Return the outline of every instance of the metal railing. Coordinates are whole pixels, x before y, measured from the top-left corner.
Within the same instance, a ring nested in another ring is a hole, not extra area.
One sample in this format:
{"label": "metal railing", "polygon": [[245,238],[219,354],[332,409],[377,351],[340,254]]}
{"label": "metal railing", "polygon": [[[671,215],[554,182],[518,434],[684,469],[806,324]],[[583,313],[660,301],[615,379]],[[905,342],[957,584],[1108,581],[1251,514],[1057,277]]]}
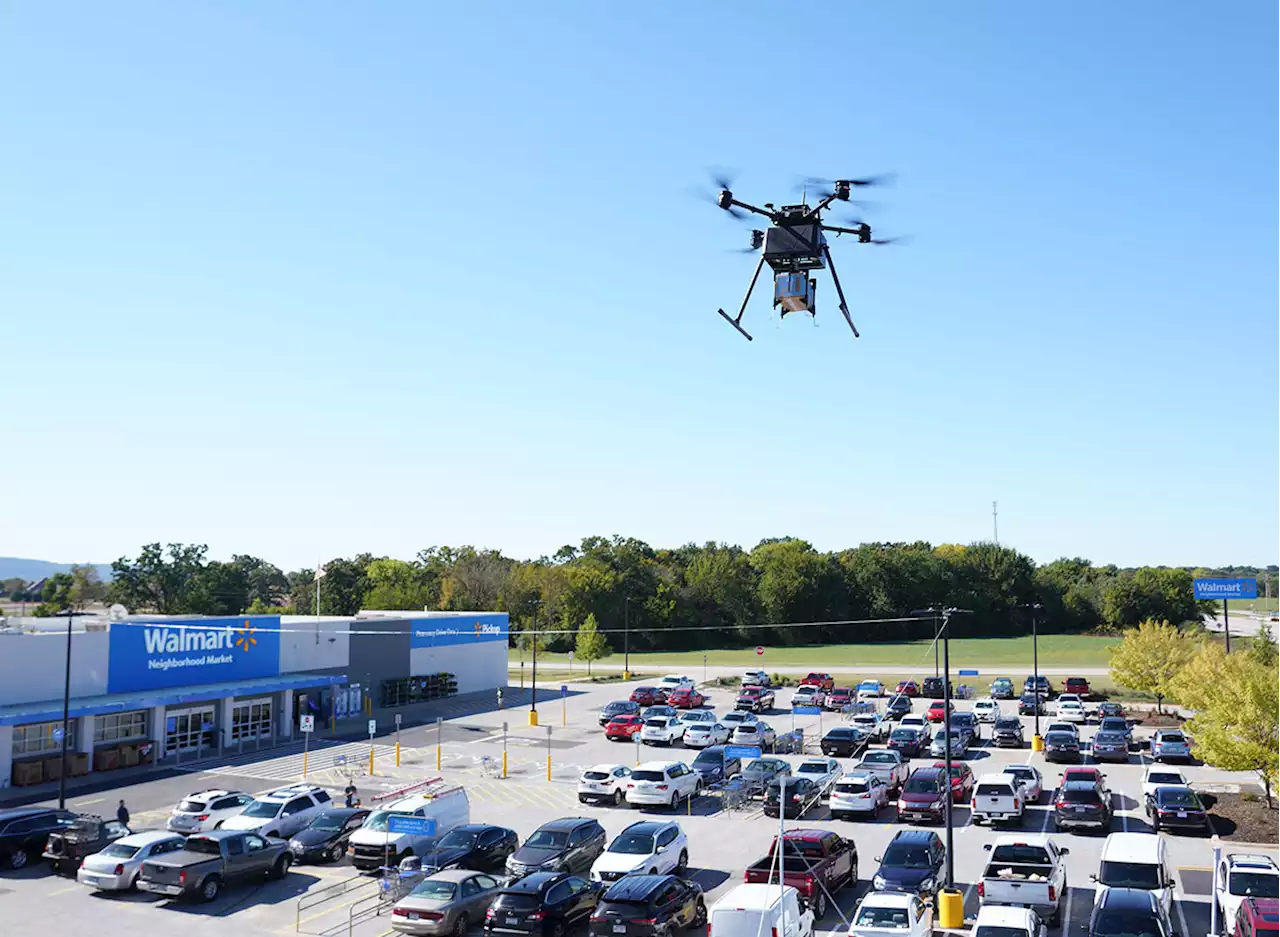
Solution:
{"label": "metal railing", "polygon": [[357,873],[332,885],[317,890],[309,891],[298,899],[296,906],[295,919],[295,932],[300,931],[303,911],[313,908],[354,891],[369,887],[376,883],[377,879]]}

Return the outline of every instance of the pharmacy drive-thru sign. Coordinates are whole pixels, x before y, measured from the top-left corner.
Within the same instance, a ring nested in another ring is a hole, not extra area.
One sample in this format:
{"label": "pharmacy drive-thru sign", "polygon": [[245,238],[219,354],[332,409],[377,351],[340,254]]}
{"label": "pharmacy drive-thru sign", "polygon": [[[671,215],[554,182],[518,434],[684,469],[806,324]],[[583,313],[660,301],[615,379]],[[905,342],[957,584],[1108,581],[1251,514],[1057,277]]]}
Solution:
{"label": "pharmacy drive-thru sign", "polygon": [[108,693],[117,693],[216,683],[279,675],[280,619],[271,615],[249,617],[118,622],[111,625],[109,641]]}

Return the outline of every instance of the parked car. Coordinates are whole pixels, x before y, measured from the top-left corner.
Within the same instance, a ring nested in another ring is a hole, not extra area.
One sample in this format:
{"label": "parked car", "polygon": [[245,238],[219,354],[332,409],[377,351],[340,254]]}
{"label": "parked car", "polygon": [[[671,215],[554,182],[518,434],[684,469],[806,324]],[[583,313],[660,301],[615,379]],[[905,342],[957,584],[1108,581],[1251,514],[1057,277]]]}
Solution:
{"label": "parked car", "polygon": [[839,711],[853,702],[855,698],[855,694],[853,689],[846,687],[833,688],[827,695],[824,704],[827,709],[833,711]]}
{"label": "parked car", "polygon": [[1002,773],[1013,776],[1018,782],[1022,791],[1024,802],[1028,804],[1038,804],[1043,790],[1043,782],[1039,769],[1032,765],[1026,764],[1012,764],[1003,766]]}
{"label": "parked car", "polygon": [[1174,937],[1175,932],[1168,914],[1159,904],[1151,892],[1139,889],[1121,888],[1111,888],[1094,907],[1088,926],[1089,937],[1128,937],[1132,935],[1158,935],[1162,937]]}
{"label": "parked car", "polygon": [[899,726],[891,731],[887,744],[889,749],[900,753],[904,759],[920,756],[928,747],[931,741],[931,737],[926,731],[919,728]]}
{"label": "parked car", "polygon": [[968,733],[960,729],[952,729],[950,733],[941,731],[934,735],[930,745],[929,754],[936,759],[946,757],[949,747],[951,758],[956,759],[964,758],[967,753],[971,738]]}
{"label": "parked car", "polygon": [[639,734],[640,742],[645,745],[664,745],[673,746],[678,744],[682,741],[686,726],[676,714],[668,716],[655,716],[646,718]]}
{"label": "parked car", "polygon": [[1017,834],[1001,836],[993,843],[984,846],[991,854],[978,883],[979,899],[983,906],[1018,906],[1031,909],[1055,927],[1061,923],[1064,906],[1068,903],[1066,857],[1070,850],[1059,846],[1046,836]]}
{"label": "parked car", "polygon": [[1044,737],[1044,757],[1047,762],[1079,762],[1081,758],[1081,751],[1079,739],[1075,734],[1064,731],[1048,731]]}
{"label": "parked car", "polygon": [[865,816],[874,819],[882,808],[889,805],[889,790],[883,779],[879,775],[869,772],[855,770],[837,780],[829,796],[829,810],[833,820],[845,819],[856,816]]}
{"label": "parked car", "polygon": [[238,831],[256,831],[265,836],[286,839],[302,829],[318,814],[330,806],[331,799],[327,789],[314,785],[296,785],[277,789],[258,796],[241,812],[223,821],[222,829]]}
{"label": "parked car", "polygon": [[927,734],[930,730],[930,724],[925,715],[920,713],[913,713],[904,716],[899,722],[899,728],[915,728]]}
{"label": "parked car", "polygon": [[646,685],[635,688],[630,695],[629,700],[641,706],[646,706],[658,705],[667,703],[667,694],[664,688]]}
{"label": "parked car", "polygon": [[[925,713],[926,719],[931,723],[942,723],[946,717],[948,707],[944,701],[939,700],[930,704]],[[954,714],[954,705],[950,709]]]}
{"label": "parked car", "polygon": [[[950,789],[953,803],[961,804],[968,803],[971,799],[975,780],[972,770],[969,765],[963,762],[953,761],[951,766]],[[945,774],[946,764],[942,761],[938,761],[933,764],[934,768]]]}
{"label": "parked car", "polygon": [[1171,911],[1175,880],[1169,866],[1165,839],[1154,833],[1140,832],[1120,832],[1109,834],[1103,844],[1098,874],[1089,876],[1095,883],[1095,904],[1101,901],[1106,891],[1111,887],[1138,888],[1152,892],[1165,911]]}
{"label": "parked car", "polygon": [[149,831],[130,834],[114,841],[98,852],[85,857],[76,873],[77,879],[80,883],[99,890],[110,891],[130,890],[136,887],[136,883],[143,861],[183,849],[186,839],[178,834],[158,831]]}
{"label": "parked car", "polygon": [[1014,716],[1000,716],[994,723],[992,734],[992,741],[998,747],[1010,747],[1021,748],[1025,744],[1024,731],[1021,720]]}
{"label": "parked car", "polygon": [[1065,680],[1064,687],[1064,691],[1077,694],[1082,701],[1088,699],[1091,694],[1091,689],[1088,680],[1082,677],[1069,677]]}
{"label": "parked car", "polygon": [[1168,786],[1157,788],[1153,794],[1146,797],[1144,807],[1155,833],[1165,829],[1190,830],[1210,835],[1212,830],[1206,808],[1196,793],[1188,787],[1177,787]]}
{"label": "parked car", "polygon": [[998,700],[1003,699],[1013,699],[1015,696],[1015,690],[1013,682],[1010,678],[1004,677],[998,677],[991,683],[989,692],[991,698]]}
{"label": "parked car", "polygon": [[[1280,928],[1276,926],[1280,919],[1280,902],[1275,899],[1255,898],[1246,898],[1238,908],[1231,937],[1264,937],[1280,933]],[[1277,620],[1273,614],[1271,621]]]}
{"label": "parked car", "polygon": [[694,679],[686,675],[674,674],[668,674],[661,678],[658,685],[669,695],[676,690],[686,688],[693,688],[697,685]]}
{"label": "parked car", "polygon": [[670,704],[678,709],[698,709],[705,705],[707,698],[695,688],[682,688],[671,693],[668,699]]}
{"label": "parked car", "polygon": [[1099,704],[1098,711],[1099,718],[1117,717],[1124,718],[1124,710],[1122,705],[1116,702],[1109,701],[1105,701]]}
{"label": "parked car", "polygon": [[1241,904],[1248,898],[1268,899],[1280,898],[1280,869],[1275,860],[1263,854],[1235,853],[1224,856],[1219,862],[1216,891],[1214,896],[1224,921],[1235,921]]}
{"label": "parked car", "polygon": [[226,820],[242,812],[253,800],[253,795],[244,792],[218,789],[212,789],[190,794],[175,806],[166,822],[166,830],[173,832],[187,834],[220,828]]}
{"label": "parked car", "polygon": [[884,684],[877,679],[868,679],[859,683],[857,687],[857,699],[876,699],[884,695]]}
{"label": "parked car", "polygon": [[1046,699],[1052,698],[1054,694],[1052,686],[1047,677],[1039,674],[1038,678],[1034,676],[1027,676],[1023,685],[1024,692],[1037,692],[1042,697]]}
{"label": "parked car", "polygon": [[253,831],[228,830],[222,829],[193,835],[187,838],[182,849],[144,860],[136,883],[140,890],[173,898],[195,897],[206,902],[216,900],[225,885],[244,879],[283,878],[291,868],[292,858],[287,842],[280,839],[269,839]]}
{"label": "parked car", "polygon": [[886,702],[885,711],[885,718],[892,720],[896,720],[900,719],[912,711],[912,705],[910,700],[906,695],[900,694],[895,694]]}
{"label": "parked car", "polygon": [[927,677],[923,680],[920,693],[924,697],[932,699],[942,699],[944,696],[944,684],[942,678],[936,677]]}
{"label": "parked car", "polygon": [[1190,785],[1184,774],[1177,769],[1158,765],[1150,765],[1144,773],[1142,783],[1142,795],[1144,800],[1153,795],[1157,788],[1164,786],[1184,787]]}
{"label": "parked car", "polygon": [[578,799],[580,803],[611,803],[615,806],[620,806],[625,798],[626,786],[630,779],[631,770],[627,765],[602,763],[586,769],[580,777],[577,788]]}
{"label": "parked car", "polygon": [[756,746],[766,749],[772,748],[776,741],[776,733],[774,729],[764,722],[741,723],[734,731],[732,740],[735,745]]}
{"label": "parked car", "polygon": [[749,791],[756,794],[762,794],[766,787],[779,776],[791,776],[791,765],[783,759],[771,757],[755,758],[742,769],[741,778]]}
{"label": "parked car", "polygon": [[1076,700],[1063,701],[1060,699],[1057,705],[1057,717],[1061,720],[1079,724],[1087,723],[1087,714],[1082,703]]}
{"label": "parked car", "polygon": [[883,935],[895,937],[933,937],[934,911],[933,904],[914,894],[883,891],[871,891],[865,895],[854,910],[847,937],[879,937]]}
{"label": "parked car", "polygon": [[669,704],[659,704],[647,707],[639,714],[645,719],[654,718],[666,718],[681,715],[677,709]]}
{"label": "parked car", "polygon": [[821,796],[826,796],[835,783],[844,774],[839,762],[833,758],[823,757],[806,759],[795,769],[794,776],[798,778],[806,778],[814,782],[819,789]]}
{"label": "parked car", "polygon": [[974,702],[972,708],[972,712],[978,722],[995,723],[1000,715],[1000,708],[998,703],[994,698],[979,699]]}
{"label": "parked car", "polygon": [[626,827],[596,859],[591,868],[590,877],[592,881],[614,882],[626,875],[633,873],[653,875],[662,874],[684,875],[688,865],[689,840],[680,825],[674,821],[639,821]]}
{"label": "parked car", "polygon": [[1088,781],[1068,781],[1059,787],[1054,807],[1053,824],[1056,831],[1070,830],[1080,827],[1088,827],[1106,832],[1111,824],[1113,810],[1110,795]]}
{"label": "parked car", "polygon": [[1099,730],[1095,735],[1091,744],[1091,751],[1095,760],[1112,762],[1127,763],[1129,756],[1129,739],[1126,733]]}
{"label": "parked car", "polygon": [[1163,729],[1156,729],[1151,738],[1151,757],[1155,762],[1180,761],[1191,761],[1191,749],[1189,741],[1183,733],[1177,730]]}
{"label": "parked car", "polygon": [[293,835],[289,841],[289,847],[295,863],[324,861],[337,862],[346,854],[350,837],[357,830],[361,828],[372,812],[367,808],[331,808],[318,813],[307,826]]}
{"label": "parked car", "polygon": [[26,866],[31,857],[40,855],[50,834],[70,826],[76,819],[76,814],[70,811],[41,807],[0,808],[0,860],[6,867],[16,870]]}
{"label": "parked car", "polygon": [[741,724],[759,722],[759,718],[755,713],[743,711],[731,711],[723,714],[719,719],[730,731],[731,735]]}
{"label": "parked car", "polygon": [[1080,733],[1079,726],[1070,722],[1060,721],[1054,721],[1047,724],[1044,728],[1044,735],[1047,736],[1051,733],[1056,732],[1063,732],[1072,735],[1079,741],[1080,737]]}
{"label": "parked car", "polygon": [[605,848],[606,834],[602,826],[592,818],[572,817],[549,821],[538,828],[507,859],[505,865],[507,874],[517,879],[536,873],[587,875],[592,865]]}
{"label": "parked car", "polygon": [[887,741],[892,726],[877,713],[860,713],[849,718],[849,723],[865,732],[868,736],[870,742],[877,743]]}
{"label": "parked car", "polygon": [[694,748],[705,748],[729,743],[731,736],[730,728],[722,722],[699,722],[687,722],[682,740],[685,747]]}
{"label": "parked car", "polygon": [[717,901],[708,912],[707,937],[760,937],[765,934],[781,937],[813,937],[815,917],[812,909],[793,887],[759,884],[743,884],[734,888]]}
{"label": "parked car", "polygon": [[734,757],[729,757],[723,745],[717,745],[705,749],[696,756],[692,765],[692,769],[702,780],[704,786],[723,781],[740,773],[742,769],[741,759]]}
{"label": "parked car", "polygon": [[821,739],[819,745],[823,754],[828,756],[853,757],[866,749],[869,742],[869,736],[860,729],[850,726],[830,728]]}
{"label": "parked car", "polygon": [[637,714],[622,714],[614,717],[605,727],[605,737],[612,741],[629,741],[643,730],[645,722],[644,718]]}
{"label": "parked car", "polygon": [[853,770],[866,773],[874,773],[884,782],[889,792],[895,794],[899,791],[909,775],[909,768],[900,751],[890,750],[870,751],[866,752]]}
{"label": "parked car", "polygon": [[488,937],[497,934],[513,934],[528,937],[561,937],[579,924],[588,921],[597,907],[604,886],[569,873],[539,871],[530,874],[508,884],[499,891],[486,912],[484,934]]}
{"label": "parked car", "polygon": [[974,937],[1047,937],[1048,929],[1042,919],[1034,910],[1023,907],[995,905],[985,905],[980,907],[974,923]]}
{"label": "parked car", "polygon": [[[370,871],[397,864],[410,857],[424,855],[435,847],[438,839],[457,827],[471,822],[469,801],[466,789],[458,787],[435,794],[414,794],[380,804],[371,813],[362,826],[351,833],[348,842],[352,865],[362,871]],[[396,817],[417,817],[434,820],[434,831],[429,833],[391,831],[391,820]]]}
{"label": "parked car", "polygon": [[1128,742],[1132,743],[1133,732],[1132,728],[1127,719],[1121,716],[1099,716],[1098,732],[1113,732],[1123,734],[1126,738]]}
{"label": "parked car", "polygon": [[503,886],[493,875],[467,868],[451,868],[436,872],[417,884],[408,895],[397,901],[391,911],[390,927],[398,933],[436,937],[467,934],[473,922],[483,921]]}
{"label": "parked car", "polygon": [[792,694],[789,700],[789,704],[792,708],[809,706],[821,707],[825,700],[825,692],[821,687],[814,685],[801,685]]}
{"label": "parked car", "polygon": [[782,779],[776,778],[766,786],[763,801],[763,811],[766,816],[778,817],[780,811],[788,818],[800,818],[811,808],[820,802],[822,795],[821,789],[810,779],[792,776],[785,779],[785,792]]}
{"label": "parked car", "polygon": [[834,679],[829,673],[811,672],[804,677],[800,682],[800,686],[814,686],[819,688],[825,692],[834,688]]}
{"label": "parked car", "polygon": [[125,825],[115,820],[108,820],[92,815],[79,815],[69,826],[63,827],[49,834],[42,854],[43,858],[48,859],[56,874],[73,875],[85,857],[98,852],[109,844],[126,836],[131,832]]}
{"label": "parked car", "polygon": [[682,762],[665,762],[655,761],[642,764],[634,769],[627,788],[626,801],[635,807],[654,806],[666,806],[674,810],[682,800],[699,797],[702,787],[702,780],[700,775]]}
{"label": "parked car", "polygon": [[946,859],[946,849],[941,837],[936,832],[920,830],[899,830],[891,840],[882,857],[878,857],[879,867],[872,880],[872,886],[875,891],[889,891],[933,897],[938,892]]}
{"label": "parked car", "polygon": [[898,694],[911,698],[918,696],[920,692],[918,685],[914,680],[903,680],[898,683],[895,692]]}
{"label": "parked car", "polygon": [[456,827],[438,840],[433,848],[422,856],[421,869],[428,874],[447,869],[465,869],[480,872],[498,873],[505,870],[507,858],[519,848],[519,838],[513,829],[482,823],[470,823]]}
{"label": "parked car", "polygon": [[1018,715],[1029,715],[1044,714],[1044,706],[1042,701],[1035,693],[1024,693],[1019,697],[1018,704]]}
{"label": "parked car", "polygon": [[672,875],[631,874],[610,885],[602,895],[590,921],[590,937],[666,937],[685,929],[698,930],[706,927],[708,915],[702,888],[695,882]]}
{"label": "parked car", "polygon": [[628,700],[624,701],[613,701],[606,704],[600,710],[599,724],[604,727],[615,718],[619,716],[638,715],[641,710],[640,704]]}
{"label": "parked car", "polygon": [[744,672],[741,681],[742,686],[755,685],[768,688],[772,686],[772,681],[768,673],[762,670],[749,670]]}
{"label": "parked car", "polygon": [[794,888],[809,904],[818,918],[825,916],[828,906],[827,896],[837,894],[841,889],[858,881],[858,853],[854,842],[828,830],[818,829],[794,829],[785,831],[781,844],[775,835],[767,855],[747,866],[744,876],[745,883],[777,886],[779,857],[782,865],[782,885]]}
{"label": "parked car", "polygon": [[946,792],[945,771],[932,767],[922,767],[913,771],[904,785],[898,799],[898,819],[905,822],[941,822],[946,808]]}
{"label": "parked car", "polygon": [[970,712],[955,712],[951,718],[951,728],[960,730],[968,734],[969,738],[968,744],[970,748],[982,739],[981,725],[974,713]]}
{"label": "parked car", "polygon": [[772,690],[761,686],[743,686],[735,700],[735,709],[758,713],[766,712],[774,708],[775,696]]}
{"label": "parked car", "polygon": [[977,781],[971,804],[971,815],[973,823],[1021,822],[1026,806],[1019,780],[1012,775],[1001,773],[984,775]]}

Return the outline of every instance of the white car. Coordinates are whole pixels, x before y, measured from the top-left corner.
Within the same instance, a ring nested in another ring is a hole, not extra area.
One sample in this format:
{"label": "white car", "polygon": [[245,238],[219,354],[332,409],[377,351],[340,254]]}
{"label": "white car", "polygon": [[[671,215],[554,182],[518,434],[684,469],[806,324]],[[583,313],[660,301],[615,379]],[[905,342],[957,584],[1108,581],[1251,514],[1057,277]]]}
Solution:
{"label": "white car", "polygon": [[215,789],[190,794],[175,806],[166,822],[166,829],[171,832],[186,834],[219,829],[226,820],[241,813],[253,800],[253,795],[244,792]]}
{"label": "white car", "polygon": [[681,721],[687,726],[696,723],[712,723],[720,721],[714,712],[706,709],[693,709],[680,712]]}
{"label": "white car", "polygon": [[974,701],[972,708],[972,712],[980,723],[994,723],[1000,714],[1000,710],[998,702],[994,699],[990,698],[985,698]]}
{"label": "white car", "polygon": [[921,714],[907,714],[898,723],[898,728],[915,728],[920,730],[927,735],[931,733],[931,727],[925,716]]}
{"label": "white car", "polygon": [[646,719],[639,735],[642,744],[653,745],[659,744],[672,745],[682,740],[686,726],[678,714],[668,716],[655,716]]}
{"label": "white car", "polygon": [[892,728],[891,724],[878,713],[861,713],[853,716],[847,721],[866,732],[871,742],[882,742],[886,741]]}
{"label": "white car", "polygon": [[974,923],[974,937],[982,937],[986,934],[997,934],[1003,937],[1046,937],[1049,929],[1034,910],[1022,907],[998,905],[982,905]]}
{"label": "white car", "polygon": [[886,891],[872,891],[867,894],[854,910],[848,933],[849,937],[881,937],[886,934],[895,937],[930,937],[933,933],[934,918],[933,905],[915,894]]}
{"label": "white car", "polygon": [[223,822],[222,828],[228,830],[256,831],[265,836],[288,838],[308,825],[317,814],[331,806],[330,794],[323,788],[312,785],[299,785],[275,790],[259,796],[240,813]]}
{"label": "white car", "polygon": [[1043,781],[1039,769],[1034,766],[1025,764],[1006,765],[1001,773],[1013,775],[1019,783],[1025,804],[1037,804],[1041,797],[1043,789]]}
{"label": "white car", "polygon": [[621,804],[625,798],[626,785],[631,777],[631,769],[625,765],[615,764],[599,764],[586,769],[580,778],[577,789],[579,803],[611,803],[616,806]]}
{"label": "white car", "polygon": [[1066,732],[1072,734],[1079,740],[1079,727],[1070,722],[1060,720],[1058,721],[1049,723],[1043,730],[1042,735],[1046,736],[1053,732]]}
{"label": "white car", "polygon": [[681,801],[698,795],[701,790],[701,777],[683,762],[655,762],[645,762],[634,769],[627,786],[626,801],[633,806],[668,806],[674,809]]}
{"label": "white car", "polygon": [[747,724],[756,723],[760,721],[759,717],[755,713],[744,711],[729,711],[720,716],[719,721],[728,727],[731,733],[742,725]]}
{"label": "white car", "polygon": [[101,890],[130,890],[135,886],[143,861],[183,849],[186,841],[183,836],[173,833],[157,831],[150,831],[129,834],[108,845],[101,851],[84,858],[77,872],[77,880],[82,884]]}
{"label": "white car", "polygon": [[668,695],[679,689],[694,689],[696,686],[695,682],[691,677],[684,675],[670,674],[663,677],[658,684]]}
{"label": "white car", "polygon": [[793,776],[807,778],[813,781],[819,788],[824,796],[828,794],[831,788],[843,774],[843,770],[839,763],[836,759],[827,757],[808,758],[795,769]]}
{"label": "white car", "polygon": [[611,883],[630,873],[683,875],[688,865],[688,839],[679,824],[673,821],[639,821],[628,826],[614,839],[592,865],[589,876],[592,881]]}
{"label": "white car", "polygon": [[687,724],[683,736],[683,743],[685,747],[694,748],[703,748],[713,745],[728,744],[732,735],[729,727],[719,722],[711,722],[699,721],[694,723]]}
{"label": "white car", "polygon": [[1215,897],[1220,909],[1225,927],[1235,921],[1240,904],[1248,897],[1276,896],[1280,871],[1274,860],[1266,855],[1237,853],[1223,856],[1218,871],[1218,883]]}
{"label": "white car", "polygon": [[825,693],[821,687],[810,685],[799,686],[790,698],[789,705],[793,708],[800,706],[814,706],[821,707],[825,701]]}
{"label": "white car", "polygon": [[1171,786],[1184,787],[1189,786],[1189,782],[1183,773],[1177,769],[1159,765],[1152,765],[1145,771],[1142,782],[1142,793],[1144,802],[1153,795],[1157,788]]}
{"label": "white car", "polygon": [[776,732],[764,722],[741,723],[734,731],[732,739],[734,745],[758,746],[764,749],[770,748],[776,742]]}
{"label": "white car", "polygon": [[1057,707],[1057,719],[1075,724],[1082,724],[1087,722],[1087,715],[1083,704],[1077,701],[1068,701],[1064,702],[1060,700]]}
{"label": "white car", "polygon": [[884,693],[884,684],[878,680],[865,680],[858,684],[856,690],[856,698],[860,700],[863,699],[872,699],[881,697]]}
{"label": "white car", "polygon": [[832,789],[829,799],[829,808],[832,819],[839,819],[853,815],[864,815],[875,818],[880,809],[887,806],[889,802],[888,787],[880,776],[871,772],[858,771],[839,778]]}

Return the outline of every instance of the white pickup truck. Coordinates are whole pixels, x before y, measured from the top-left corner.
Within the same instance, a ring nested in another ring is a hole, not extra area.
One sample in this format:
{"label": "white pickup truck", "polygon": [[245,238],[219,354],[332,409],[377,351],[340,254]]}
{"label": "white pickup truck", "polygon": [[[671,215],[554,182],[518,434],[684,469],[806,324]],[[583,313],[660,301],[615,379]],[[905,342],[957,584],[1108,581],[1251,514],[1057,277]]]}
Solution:
{"label": "white pickup truck", "polygon": [[982,905],[1012,906],[1032,909],[1052,926],[1059,925],[1066,898],[1067,884],[1064,857],[1070,850],[1058,846],[1046,836],[1014,834],[998,838],[995,843],[983,847],[992,853],[978,885],[979,897]]}
{"label": "white pickup truck", "polygon": [[980,777],[974,789],[971,804],[971,815],[974,823],[1009,821],[1019,823],[1025,810],[1024,795],[1019,779],[1009,774],[987,774]]}
{"label": "white pickup truck", "polygon": [[1047,937],[1047,927],[1032,909],[988,905],[981,908],[974,925],[973,937]]}

